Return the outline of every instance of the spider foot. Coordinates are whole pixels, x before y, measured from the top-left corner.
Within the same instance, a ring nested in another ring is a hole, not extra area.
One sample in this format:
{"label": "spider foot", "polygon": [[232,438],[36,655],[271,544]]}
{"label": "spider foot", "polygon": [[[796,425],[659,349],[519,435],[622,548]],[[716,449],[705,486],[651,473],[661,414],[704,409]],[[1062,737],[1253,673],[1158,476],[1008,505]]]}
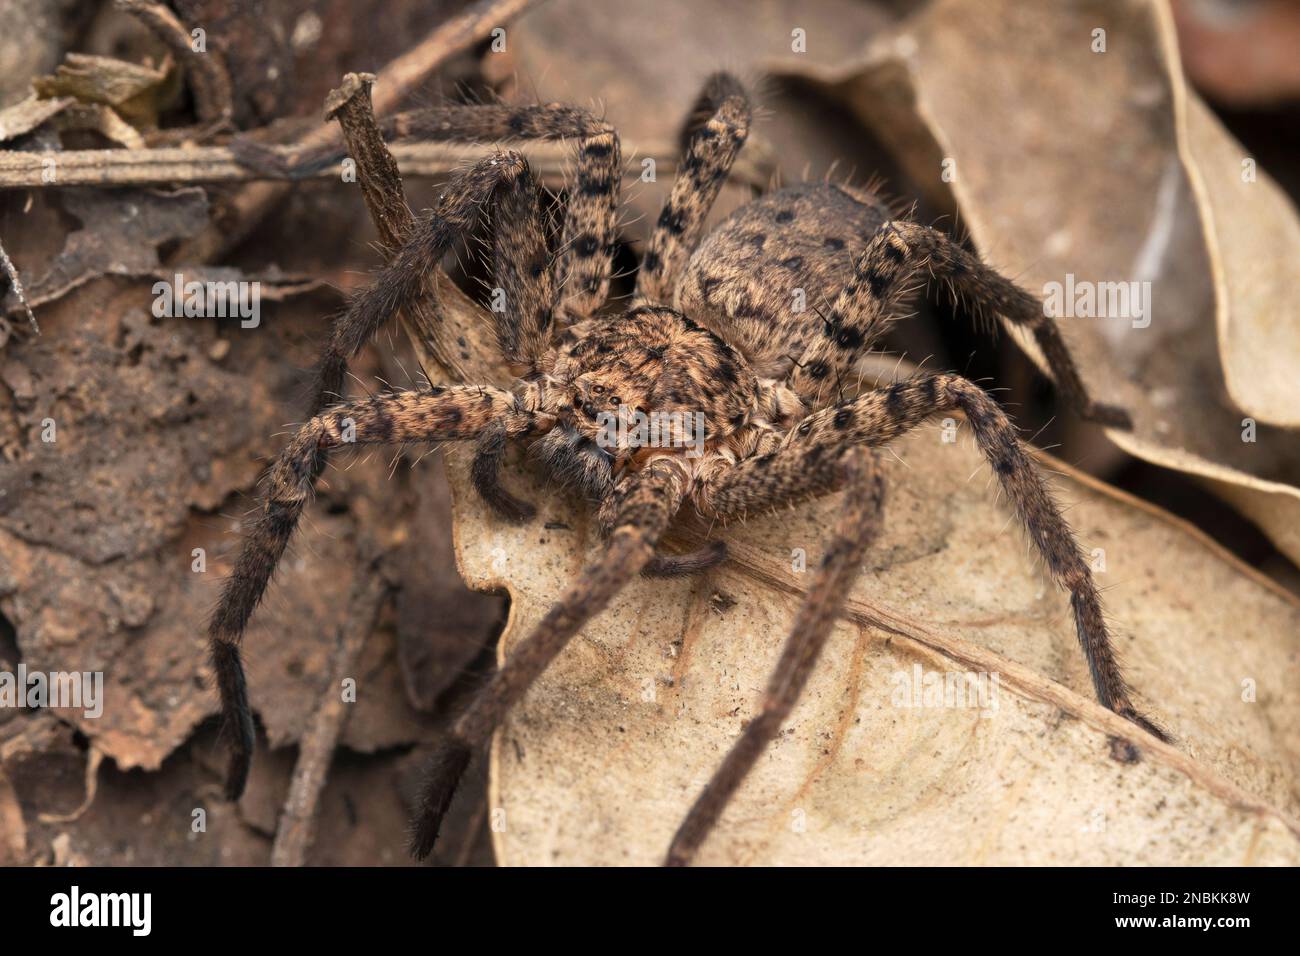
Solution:
{"label": "spider foot", "polygon": [[1137,748],[1128,740],[1118,737],[1109,737],[1111,759],[1123,764],[1135,764],[1140,762],[1140,754]]}
{"label": "spider foot", "polygon": [[[1165,743],[1172,743],[1171,736],[1151,720],[1131,708],[1123,708],[1115,711],[1120,715]],[[1113,736],[1110,740],[1112,758],[1122,763],[1137,763],[1140,759],[1138,748],[1129,740]]]}
{"label": "spider foot", "polygon": [[680,555],[671,555],[655,554],[641,573],[648,577],[666,577],[681,576],[696,573],[715,566],[726,560],[728,552],[725,542],[717,541],[708,543],[699,549]]}
{"label": "spider foot", "polygon": [[1129,708],[1117,711],[1119,714],[1165,743],[1172,743],[1172,737],[1155,723],[1135,710]]}
{"label": "spider foot", "polygon": [[231,643],[218,641],[212,644],[212,658],[222,701],[223,723],[221,736],[226,744],[229,756],[223,790],[226,799],[233,802],[241,797],[246,785],[256,744],[256,733],[252,711],[249,705],[245,677],[237,646]]}
{"label": "spider foot", "polygon": [[459,742],[451,741],[440,746],[434,753],[425,771],[420,805],[412,822],[409,848],[412,856],[418,860],[424,860],[433,849],[438,838],[441,825],[460,781],[471,759],[472,751]]}
{"label": "spider foot", "polygon": [[498,515],[513,523],[523,523],[532,519],[537,513],[535,506],[528,502],[518,498],[498,486],[490,496],[485,496],[485,500]]}
{"label": "spider foot", "polygon": [[1084,419],[1106,426],[1132,432],[1133,424],[1130,414],[1124,409],[1118,406],[1102,403],[1089,403],[1082,411]]}
{"label": "spider foot", "polygon": [[251,754],[248,750],[233,746],[228,760],[226,776],[223,789],[226,800],[233,802],[240,800],[246,786],[251,766]]}

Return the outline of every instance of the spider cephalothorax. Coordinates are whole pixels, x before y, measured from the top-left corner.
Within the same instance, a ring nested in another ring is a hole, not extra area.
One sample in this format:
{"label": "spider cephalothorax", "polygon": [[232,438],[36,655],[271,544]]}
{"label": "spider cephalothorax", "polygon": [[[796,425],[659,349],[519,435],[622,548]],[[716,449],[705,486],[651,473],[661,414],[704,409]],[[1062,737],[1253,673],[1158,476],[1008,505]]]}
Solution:
{"label": "spider cephalothorax", "polygon": [[669,448],[696,452],[717,451],[729,437],[756,417],[760,393],[758,380],[739,353],[719,337],[671,308],[642,306],[610,318],[593,320],[566,336],[566,343],[546,355],[540,364],[544,372],[532,400],[556,421],[546,436],[534,445],[534,453],[558,481],[577,485],[592,500],[603,500],[617,473],[643,465],[653,455]]}
{"label": "spider cephalothorax", "polygon": [[[964,413],[987,460],[1054,579],[1067,591],[1099,701],[1152,734],[1161,732],[1135,709],[1115,658],[1095,584],[1073,536],[1006,414],[981,388],[954,374],[929,374],[859,394],[855,367],[916,290],[931,278],[976,311],[999,315],[1030,330],[1070,402],[1090,417],[1123,427],[1123,412],[1091,401],[1060,335],[1036,300],[940,232],[897,217],[871,193],[829,184],[794,186],[750,202],[704,238],[703,221],[750,127],[749,100],[735,79],[720,73],[708,82],[688,127],[686,155],[642,260],[633,308],[596,316],[608,292],[622,169],[616,132],[587,113],[567,107],[444,107],[395,117],[389,131],[438,139],[575,138],[577,178],[567,196],[560,242],[552,251],[539,185],[518,153],[495,153],[452,180],[391,262],[338,320],[321,361],[316,408],[269,469],[267,495],[209,626],[211,647],[232,747],[227,793],[238,796],[247,774],[255,734],[237,646],[333,447],[344,443],[473,442],[473,482],[484,499],[506,519],[529,520],[534,510],[501,485],[501,463],[511,443],[524,444],[550,477],[578,488],[593,504],[605,542],[599,559],[584,570],[455,722],[432,764],[416,829],[415,852],[427,854],[469,757],[572,636],[637,573],[690,573],[726,558],[721,541],[684,556],[655,553],[674,516],[685,506],[722,521],[844,488],[843,508],[758,713],[692,809],[669,850],[669,862],[687,862],[800,693],[880,524],[884,490],[872,449],[937,415]],[[493,212],[494,270],[506,307],[491,316],[502,353],[519,377],[510,388],[468,383],[391,393],[337,405],[347,362],[391,316],[431,294],[430,273],[485,206]]]}

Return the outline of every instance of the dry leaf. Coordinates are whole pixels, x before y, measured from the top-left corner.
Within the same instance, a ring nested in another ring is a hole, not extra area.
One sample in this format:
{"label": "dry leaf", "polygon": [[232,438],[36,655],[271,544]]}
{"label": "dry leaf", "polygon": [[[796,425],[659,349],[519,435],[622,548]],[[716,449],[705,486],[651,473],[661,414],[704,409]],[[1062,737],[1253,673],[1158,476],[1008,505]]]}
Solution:
{"label": "dry leaf", "polygon": [[[32,281],[25,297],[32,307],[48,304],[91,281],[106,275],[136,278],[150,277],[173,284],[179,269],[162,265],[159,249],[196,233],[208,219],[210,209],[206,191],[195,186],[171,191],[123,188],[110,191],[87,188],[66,189],[59,197],[59,208],[82,225],[68,234],[62,249],[43,263],[43,272]],[[261,302],[276,302],[313,291],[323,285],[322,280],[305,275],[287,275],[273,265],[257,274],[226,266],[183,266],[184,282],[257,282]],[[22,306],[12,289],[0,301],[7,312],[13,313]]]}
{"label": "dry leaf", "polygon": [[[195,667],[205,659],[202,626],[238,544],[237,526],[267,457],[279,446],[288,409],[301,405],[302,372],[315,358],[323,301],[317,296],[265,307],[257,332],[204,319],[152,317],[149,282],[99,277],[44,308],[45,335],[10,345],[0,369],[0,444],[8,460],[0,470],[0,612],[13,623],[22,658],[33,671],[103,671],[106,706],[98,719],[86,719],[80,711],[59,711],[120,767],[156,768],[218,706],[208,681]],[[412,507],[407,473],[390,478],[388,458],[380,456],[329,472],[308,535],[284,561],[277,586],[249,630],[252,698],[274,747],[297,739],[316,705],[328,672],[327,646],[362,554],[377,540],[392,548],[404,542],[404,521],[430,520],[430,511]],[[359,751],[408,744],[426,733],[395,675],[393,642],[377,634],[358,663],[358,675],[377,691],[362,700],[343,741]],[[40,440],[46,419],[55,421],[54,443]]]}
{"label": "dry leaf", "polygon": [[1200,0],[1172,0],[1171,6],[1178,30],[1179,45],[1187,74],[1199,89],[1206,90],[1215,102],[1241,107],[1266,106],[1281,103],[1300,95],[1300,57],[1295,56],[1300,44],[1300,7],[1288,0],[1258,0],[1248,3],[1219,2]]}
{"label": "dry leaf", "polygon": [[170,56],[157,68],[108,57],[69,52],[52,76],[37,77],[32,82],[32,88],[39,96],[47,98],[71,97],[83,103],[103,105],[110,108],[137,129],[156,128],[159,114],[178,93]]}
{"label": "dry leaf", "polygon": [[[1066,318],[1061,324],[1093,393],[1129,408],[1137,424],[1133,433],[1107,432],[1120,447],[1140,458],[1204,477],[1258,524],[1287,556],[1300,562],[1300,443],[1293,432],[1263,424],[1296,425],[1300,399],[1293,371],[1300,362],[1300,300],[1295,295],[1300,236],[1294,209],[1261,169],[1254,183],[1241,182],[1245,154],[1183,83],[1164,3],[1040,5],[940,0],[870,47],[864,58],[838,68],[808,67],[799,74],[820,80],[897,148],[918,183],[930,185],[936,201],[954,203],[976,246],[999,268],[1036,290],[1055,282],[1150,282],[1150,310],[1145,318]],[[1258,420],[1254,443],[1242,441],[1246,415]],[[1041,355],[1019,330],[1009,330],[1042,367]],[[996,135],[990,131],[989,103],[1016,104],[996,112]],[[1097,29],[1105,30],[1106,52],[1092,52]]]}
{"label": "dry leaf", "polygon": [[0,142],[6,142],[31,132],[76,102],[73,97],[49,98],[41,98],[33,94],[22,101],[0,111]]}

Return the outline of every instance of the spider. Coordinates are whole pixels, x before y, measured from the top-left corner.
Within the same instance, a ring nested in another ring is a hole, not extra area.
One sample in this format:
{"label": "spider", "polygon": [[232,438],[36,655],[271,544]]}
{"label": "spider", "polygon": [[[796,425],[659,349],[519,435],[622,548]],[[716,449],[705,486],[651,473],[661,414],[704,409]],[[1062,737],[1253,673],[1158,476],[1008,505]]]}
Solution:
{"label": "spider", "polygon": [[[572,637],[637,574],[689,574],[726,560],[725,543],[715,540],[687,554],[656,553],[657,544],[684,505],[719,520],[845,489],[844,505],[758,710],[689,812],[667,851],[666,863],[687,864],[797,700],[881,524],[884,490],[876,449],[937,415],[963,412],[984,455],[1054,579],[1069,593],[1078,636],[1100,703],[1164,740],[1164,733],[1135,708],[1112,647],[1096,586],[1071,531],[1009,418],[982,388],[955,374],[926,374],[843,399],[840,384],[929,277],[981,313],[997,313],[1031,331],[1066,398],[1088,418],[1127,428],[1125,413],[1090,399],[1059,332],[1036,299],[940,232],[895,216],[874,193],[834,184],[798,184],[752,200],[705,237],[704,221],[750,129],[750,99],[736,78],[721,72],[709,78],[685,127],[680,167],[642,259],[632,304],[616,313],[596,314],[608,296],[622,173],[619,138],[613,128],[584,110],[563,106],[449,105],[399,115],[388,130],[432,139],[484,142],[531,139],[576,141],[576,183],[568,190],[559,245],[553,251],[541,186],[519,153],[499,150],[451,179],[405,244],[337,319],[319,365],[313,413],[269,467],[263,502],[209,624],[210,645],[230,748],[226,795],[236,799],[245,787],[255,733],[238,645],[248,620],[262,596],[332,449],[344,443],[473,442],[472,480],[480,496],[505,519],[527,522],[535,511],[501,484],[501,464],[510,443],[526,443],[542,469],[589,500],[601,531],[602,549],[461,713],[432,758],[413,828],[412,851],[427,856],[470,757]],[[492,314],[498,344],[516,379],[510,388],[465,384],[402,390],[338,405],[348,362],[387,320],[425,294],[442,255],[473,226],[480,208],[492,209],[493,267],[507,307]],[[607,439],[608,415],[625,410],[703,415],[702,452]]]}

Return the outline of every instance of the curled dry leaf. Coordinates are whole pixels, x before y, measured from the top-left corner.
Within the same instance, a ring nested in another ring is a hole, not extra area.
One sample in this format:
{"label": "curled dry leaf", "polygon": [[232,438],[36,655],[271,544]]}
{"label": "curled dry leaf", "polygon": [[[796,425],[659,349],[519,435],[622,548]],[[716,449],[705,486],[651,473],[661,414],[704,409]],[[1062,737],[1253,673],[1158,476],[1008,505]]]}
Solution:
{"label": "curled dry leaf", "polygon": [[[1300,300],[1294,294],[1300,257],[1300,223],[1283,193],[1223,129],[1183,81],[1165,3],[1037,5],[940,0],[873,44],[860,59],[835,68],[807,67],[799,75],[819,81],[897,148],[915,179],[956,210],[975,244],[992,262],[1033,289],[1082,287],[1104,283],[1149,283],[1148,308],[1143,316],[1062,318],[1063,328],[1093,393],[1123,404],[1135,418],[1134,432],[1107,432],[1120,447],[1143,459],[1203,477],[1250,518],[1293,560],[1300,560],[1300,444],[1291,428],[1300,424],[1300,399],[1293,372],[1300,360]],[[990,129],[989,103],[1015,104],[996,113],[996,132]],[[1008,330],[1043,367],[1031,341]],[[1095,52],[1099,30],[1105,31],[1105,52]]]}

